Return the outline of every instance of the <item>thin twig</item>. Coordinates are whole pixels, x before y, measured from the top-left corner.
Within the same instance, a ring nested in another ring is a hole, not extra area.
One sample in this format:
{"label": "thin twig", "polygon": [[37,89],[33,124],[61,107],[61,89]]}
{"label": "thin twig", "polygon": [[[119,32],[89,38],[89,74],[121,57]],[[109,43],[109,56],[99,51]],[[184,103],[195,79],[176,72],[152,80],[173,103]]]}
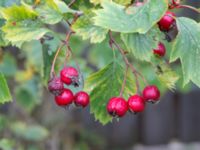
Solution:
{"label": "thin twig", "polygon": [[53,60],[50,73],[50,76],[52,79],[55,75],[55,71],[54,71],[56,60],[58,56],[58,55],[63,47],[65,46],[64,42],[57,50]]}
{"label": "thin twig", "polygon": [[126,66],[126,69],[124,74],[124,78],[121,89],[120,94],[119,96],[122,97],[123,95],[123,94],[126,84],[127,77],[129,66]]}
{"label": "thin twig", "polygon": [[178,8],[187,8],[192,10],[198,13],[200,13],[200,10],[194,7],[187,5],[179,5],[175,7]]}
{"label": "thin twig", "polygon": [[111,46],[113,44],[119,51],[123,57],[124,63],[125,61],[126,66],[129,66],[131,70],[134,75],[136,80],[136,84],[137,92],[139,92],[139,81],[138,76],[140,76],[146,85],[147,84],[148,84],[146,80],[141,73],[136,70],[134,66],[130,63],[127,57],[125,56],[124,51],[117,43],[114,39],[112,35],[112,33],[113,32],[109,31],[110,42],[109,42]]}
{"label": "thin twig", "polygon": [[71,7],[76,1],[77,0],[72,0],[68,5],[68,7]]}

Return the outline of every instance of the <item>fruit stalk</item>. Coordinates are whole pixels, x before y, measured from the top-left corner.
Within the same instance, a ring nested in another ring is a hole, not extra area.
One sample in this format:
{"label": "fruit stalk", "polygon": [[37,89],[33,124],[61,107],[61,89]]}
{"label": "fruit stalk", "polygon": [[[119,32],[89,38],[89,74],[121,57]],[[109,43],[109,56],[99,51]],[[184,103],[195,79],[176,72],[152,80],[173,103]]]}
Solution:
{"label": "fruit stalk", "polygon": [[123,95],[123,94],[126,84],[127,77],[129,66],[126,66],[126,69],[124,74],[124,78],[121,89],[120,94],[119,96],[122,97]]}

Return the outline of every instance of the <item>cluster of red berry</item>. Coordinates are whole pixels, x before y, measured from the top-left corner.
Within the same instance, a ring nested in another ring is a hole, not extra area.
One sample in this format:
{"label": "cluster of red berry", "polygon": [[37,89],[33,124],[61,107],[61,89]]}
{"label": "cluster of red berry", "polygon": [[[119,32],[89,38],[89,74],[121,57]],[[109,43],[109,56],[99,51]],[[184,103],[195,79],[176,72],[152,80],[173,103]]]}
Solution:
{"label": "cluster of red berry", "polygon": [[74,102],[76,106],[80,106],[85,107],[89,104],[90,99],[88,94],[86,92],[82,91],[80,91],[74,95],[72,91],[69,89],[64,87],[64,84],[68,85],[66,86],[73,85],[76,87],[79,86],[79,72],[74,67],[68,66],[69,67],[64,67],[60,72],[60,77],[54,77],[50,80],[48,84],[48,88],[51,93],[55,95],[55,101],[58,106],[62,106],[63,107],[68,106],[72,103]]}
{"label": "cluster of red berry", "polygon": [[114,97],[110,99],[107,105],[107,109],[108,113],[114,117],[121,117],[125,115],[128,110],[130,110],[130,112],[139,113],[137,112],[142,112],[145,108],[145,102],[150,102],[154,103],[158,101],[160,97],[160,92],[156,86],[154,85],[149,85],[151,86],[146,86],[143,91],[142,96],[141,96],[137,94],[129,97],[128,101],[121,97]]}
{"label": "cluster of red berry", "polygon": [[[129,110],[132,112],[136,113],[144,111],[145,107],[145,102],[150,102],[154,103],[159,100],[160,96],[160,92],[156,85],[150,85],[145,87],[142,93],[142,96],[141,96],[137,94],[129,97],[128,101],[121,97],[114,97],[110,99],[107,105],[107,109],[108,113],[114,117],[121,117],[125,115],[128,110]],[[158,23],[159,28],[161,31],[166,32],[170,31],[175,24],[175,14],[171,12],[167,11],[165,14]],[[162,57],[165,55],[166,51],[165,45],[162,43],[160,41],[157,48],[153,50],[154,54],[160,57]],[[138,7],[139,7],[143,5],[143,3],[139,2],[134,5]]]}

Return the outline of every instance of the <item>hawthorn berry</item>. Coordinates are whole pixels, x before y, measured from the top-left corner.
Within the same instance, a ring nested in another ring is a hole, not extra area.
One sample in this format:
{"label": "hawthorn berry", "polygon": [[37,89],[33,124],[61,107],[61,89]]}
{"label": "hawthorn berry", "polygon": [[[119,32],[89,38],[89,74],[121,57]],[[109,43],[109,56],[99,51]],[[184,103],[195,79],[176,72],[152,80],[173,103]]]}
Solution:
{"label": "hawthorn berry", "polygon": [[71,90],[69,89],[64,89],[64,90],[60,95],[56,96],[55,97],[55,101],[58,106],[66,106],[72,103],[74,99],[74,96]]}
{"label": "hawthorn berry", "polygon": [[64,67],[60,72],[60,76],[62,81],[66,84],[68,85],[73,84],[76,86],[78,83],[79,72],[78,72],[76,68],[69,66],[68,67]]}
{"label": "hawthorn berry", "polygon": [[125,115],[128,109],[128,105],[125,99],[121,97],[114,97],[110,99],[107,105],[107,109],[108,113],[114,117],[117,116],[117,117],[121,117]]}
{"label": "hawthorn berry", "polygon": [[144,110],[145,106],[145,102],[143,98],[141,96],[137,95],[132,95],[134,96],[129,97],[128,102],[128,106],[130,111],[133,112],[137,113],[138,112],[142,112]]}
{"label": "hawthorn berry", "polygon": [[165,14],[158,23],[159,27],[161,31],[169,31],[172,27],[174,25],[175,21],[174,17],[176,16],[173,12],[167,11]]}
{"label": "hawthorn berry", "polygon": [[76,106],[80,106],[85,107],[89,104],[90,99],[89,95],[85,92],[83,91],[79,91],[81,92],[76,93],[75,97],[74,102],[76,105]]}
{"label": "hawthorn berry", "polygon": [[143,91],[143,97],[145,101],[149,101],[154,102],[158,101],[160,97],[160,92],[158,88],[156,87],[158,86],[152,85],[148,85],[150,86],[146,86]]}
{"label": "hawthorn berry", "polygon": [[162,57],[165,55],[166,51],[165,45],[162,43],[160,41],[157,48],[153,50],[154,54],[159,56]]}
{"label": "hawthorn berry", "polygon": [[57,96],[58,95],[59,95],[63,92],[64,88],[64,87],[63,83],[59,77],[54,77],[48,81],[48,90],[53,94]]}

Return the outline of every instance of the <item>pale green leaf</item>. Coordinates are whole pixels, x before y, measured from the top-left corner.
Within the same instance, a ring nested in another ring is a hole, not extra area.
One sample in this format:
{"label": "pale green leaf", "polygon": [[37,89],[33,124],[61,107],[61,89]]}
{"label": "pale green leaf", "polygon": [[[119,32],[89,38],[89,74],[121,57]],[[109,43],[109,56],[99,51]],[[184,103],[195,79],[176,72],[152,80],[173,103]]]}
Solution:
{"label": "pale green leaf", "polygon": [[[91,113],[93,113],[95,117],[95,119],[99,121],[103,124],[105,124],[111,121],[112,121],[112,119],[107,112],[106,107],[108,100],[112,97],[119,96],[124,76],[125,69],[123,69],[121,65],[116,62],[112,62],[114,63],[111,63],[101,70],[93,74],[87,78],[85,90],[89,92],[90,94],[91,101],[90,105]],[[130,71],[128,74],[127,81],[123,95],[123,97],[127,99],[129,95],[131,95],[136,92],[135,91],[135,85],[134,76],[133,76]]]}
{"label": "pale green leaf", "polygon": [[[127,5],[131,3],[131,0],[114,0],[114,2],[115,2],[122,5]],[[102,2],[104,1],[102,0],[90,0],[90,2],[95,4],[96,5],[101,3]]]}
{"label": "pale green leaf", "polygon": [[14,45],[18,47],[21,47],[24,42],[27,42],[33,40],[38,40],[48,32],[50,32],[51,31],[47,29],[42,27],[41,26],[37,21],[25,20],[24,21],[16,22],[16,25],[14,25],[10,22],[7,22],[5,26],[2,27],[2,29],[5,34],[5,39],[9,41]]}
{"label": "pale green leaf", "polygon": [[173,48],[171,52],[170,62],[177,60],[179,58],[181,62],[182,66],[184,81],[184,85],[186,85],[190,80],[194,83],[200,87],[200,40],[200,24],[193,20],[188,18],[182,17],[176,19],[178,30],[179,32],[174,42],[173,43]]}
{"label": "pale green leaf", "polygon": [[154,28],[150,30],[145,34],[133,33],[125,34],[121,34],[121,38],[126,46],[128,51],[132,52],[132,53],[136,58],[141,60],[150,61],[153,54],[153,49],[155,49],[158,45],[160,38],[158,37],[162,37],[159,35],[161,34],[159,30],[158,32],[158,29]]}
{"label": "pale green leaf", "polygon": [[95,11],[96,15],[94,18],[95,22],[95,25],[118,32],[127,33],[133,33],[137,32],[141,33],[145,33],[157,23],[167,10],[168,6],[168,1],[166,0],[147,0],[147,1],[143,6],[139,7],[134,7],[132,6],[126,9],[126,7],[115,3],[111,1],[108,1],[104,0],[101,4],[103,8]]}
{"label": "pale green leaf", "polygon": [[8,87],[6,80],[1,72],[0,73],[0,104],[4,104],[6,102],[11,102],[12,101],[12,97],[11,97],[9,88]]}
{"label": "pale green leaf", "polygon": [[87,13],[83,13],[85,14],[79,18],[73,26],[73,28],[76,32],[77,34],[81,36],[83,40],[90,39],[91,43],[99,43],[103,41],[106,37],[106,35],[108,31],[107,29],[102,28],[95,25],[94,24],[92,20],[92,18],[94,15],[94,13],[89,12],[85,12]]}
{"label": "pale green leaf", "polygon": [[35,19],[37,17],[37,13],[30,9],[26,7],[21,5],[22,6],[13,5],[13,6],[6,8],[2,8],[1,11],[2,12],[0,12],[4,19],[6,19],[8,21],[18,21],[28,19]]}

